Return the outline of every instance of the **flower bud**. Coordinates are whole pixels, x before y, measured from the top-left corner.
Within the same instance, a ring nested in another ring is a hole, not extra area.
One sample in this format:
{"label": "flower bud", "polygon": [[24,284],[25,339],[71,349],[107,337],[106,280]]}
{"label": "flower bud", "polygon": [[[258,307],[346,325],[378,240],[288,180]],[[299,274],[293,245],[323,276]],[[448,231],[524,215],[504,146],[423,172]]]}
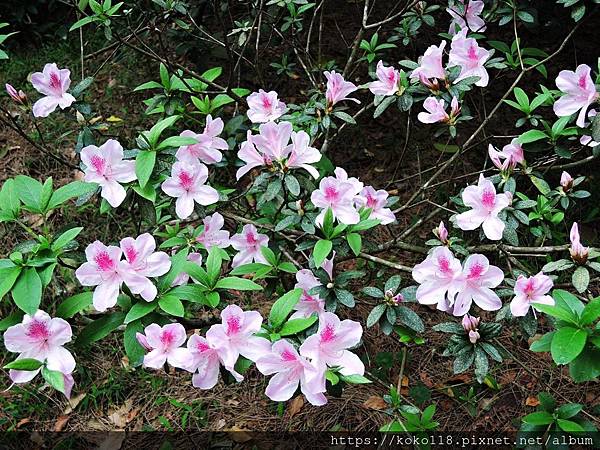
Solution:
{"label": "flower bud", "polygon": [[149,344],[145,335],[141,333],[137,332],[136,334],[136,338],[138,342],[144,349],[149,351],[153,349]]}
{"label": "flower bud", "polygon": [[475,344],[480,338],[480,334],[476,331],[469,331],[468,336],[469,334],[469,341],[473,344]]}
{"label": "flower bud", "polygon": [[477,318],[468,314],[467,314],[463,317],[462,322],[463,329],[467,332],[476,331],[478,327],[480,322],[480,318],[478,316]]}
{"label": "flower bud", "polygon": [[437,228],[436,227],[433,231],[434,235],[444,244],[446,245],[448,242],[448,232],[443,221],[441,221]]}
{"label": "flower bud", "polygon": [[582,265],[586,263],[588,259],[589,252],[589,248],[582,245],[580,241],[580,235],[578,230],[578,226],[577,222],[574,222],[571,229],[570,234],[571,247],[569,249],[571,256],[572,260],[577,264]]}
{"label": "flower bud", "polygon": [[18,104],[25,105],[26,105],[27,101],[27,97],[25,93],[21,90],[17,91],[13,86],[7,83],[6,83],[5,87],[7,92],[14,102]]}
{"label": "flower bud", "polygon": [[435,78],[431,80],[424,75],[423,73],[419,73],[419,80],[423,86],[424,86],[433,92],[439,92],[440,88],[438,80],[436,79]]}
{"label": "flower bud", "polygon": [[573,179],[569,173],[565,171],[563,171],[561,175],[560,184],[564,192],[567,192],[571,190],[573,186]]}

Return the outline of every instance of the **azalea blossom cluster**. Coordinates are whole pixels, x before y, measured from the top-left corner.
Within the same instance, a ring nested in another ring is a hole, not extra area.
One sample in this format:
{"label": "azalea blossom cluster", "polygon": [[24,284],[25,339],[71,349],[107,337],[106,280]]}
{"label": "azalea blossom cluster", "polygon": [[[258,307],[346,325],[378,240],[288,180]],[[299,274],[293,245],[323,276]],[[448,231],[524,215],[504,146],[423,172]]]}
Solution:
{"label": "azalea blossom cluster", "polygon": [[274,401],[287,401],[293,396],[298,387],[311,404],[320,406],[328,402],[325,396],[325,373],[328,368],[337,367],[343,375],[363,375],[365,366],[360,359],[347,349],[358,345],[362,336],[362,328],[359,323],[349,320],[341,320],[333,313],[323,312],[319,317],[319,327],[317,332],[306,339],[298,349],[288,340],[282,339],[272,343],[266,338],[259,336],[263,319],[258,311],[243,311],[238,305],[228,305],[221,313],[222,322],[211,326],[203,337],[195,333],[188,338],[184,327],[177,323],[164,325],[152,324],[136,335],[139,343],[148,351],[143,360],[143,367],[161,369],[165,363],[192,373],[192,386],[202,389],[210,389],[216,385],[221,365],[239,382],[244,379],[235,366],[240,356],[252,361],[263,375],[273,375],[268,384],[265,394]]}
{"label": "azalea blossom cluster", "polygon": [[[101,312],[114,306],[117,302],[119,292],[123,283],[127,286],[132,293],[140,295],[145,301],[150,302],[156,298],[157,288],[149,278],[156,277],[166,274],[171,266],[171,260],[165,252],[155,252],[156,244],[154,238],[147,232],[135,238],[127,237],[120,241],[120,246],[106,246],[101,241],[96,241],[86,247],[85,253],[87,261],[76,270],[75,274],[80,283],[85,286],[96,286],[93,293],[93,304],[95,309]],[[125,260],[121,259],[124,254]]]}
{"label": "azalea blossom cluster", "polygon": [[[39,310],[32,316],[25,314],[21,323],[8,328],[3,335],[4,345],[9,352],[18,353],[16,360],[33,359],[44,364],[48,370],[60,372],[63,376],[64,394],[69,398],[74,382],[72,374],[76,365],[73,355],[63,346],[72,340],[72,332],[70,324],[61,318],[51,318],[45,311]],[[18,384],[26,383],[34,379],[41,370],[41,367],[34,370],[25,370],[9,369],[10,380]]]}
{"label": "azalea blossom cluster", "polygon": [[[413,267],[412,276],[419,285],[416,294],[417,301],[422,304],[437,305],[437,309],[459,316],[468,315],[473,302],[480,308],[487,311],[494,311],[502,308],[502,302],[496,293],[492,290],[500,285],[504,279],[504,274],[501,269],[490,264],[486,256],[479,254],[471,254],[462,265],[447,246],[439,246],[434,248],[424,261]],[[528,278],[521,274],[515,282],[514,295],[510,305],[511,314],[516,317],[525,316],[533,303],[554,305],[554,300],[548,294],[553,286],[552,280],[542,272]],[[462,324],[473,340],[479,338],[470,332],[475,331],[477,327],[472,319],[465,319]]]}
{"label": "azalea blossom cluster", "polygon": [[332,210],[333,217],[341,223],[348,225],[355,224],[360,221],[359,209],[365,207],[371,209],[370,218],[380,220],[381,224],[386,225],[395,221],[395,216],[391,209],[386,207],[389,194],[384,190],[376,190],[371,186],[366,186],[355,177],[349,177],[347,173],[343,168],[337,167],[334,172],[335,176],[324,177],[320,182],[319,189],[312,192],[310,201],[321,210],[316,219],[317,225],[322,226],[325,215],[328,209]]}

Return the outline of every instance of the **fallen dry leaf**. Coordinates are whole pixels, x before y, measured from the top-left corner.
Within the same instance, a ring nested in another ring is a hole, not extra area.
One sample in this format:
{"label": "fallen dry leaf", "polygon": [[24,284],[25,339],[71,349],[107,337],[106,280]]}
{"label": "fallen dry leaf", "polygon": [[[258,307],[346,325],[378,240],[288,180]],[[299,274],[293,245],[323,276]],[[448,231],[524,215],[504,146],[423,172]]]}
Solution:
{"label": "fallen dry leaf", "polygon": [[363,403],[363,407],[367,408],[368,409],[379,410],[383,410],[387,408],[388,408],[388,404],[386,403],[384,399],[378,396],[371,396]]}
{"label": "fallen dry leaf", "polygon": [[63,415],[59,416],[55,423],[54,430],[55,432],[59,432],[63,430],[68,421],[70,417],[69,415]]}
{"label": "fallen dry leaf", "polygon": [[526,406],[530,406],[534,407],[539,405],[540,403],[540,402],[537,397],[531,396],[529,397],[527,397],[525,404]]}
{"label": "fallen dry leaf", "polygon": [[132,404],[132,400],[128,398],[125,403],[113,412],[108,415],[108,419],[118,428],[123,428],[126,426],[128,417],[131,410]]}
{"label": "fallen dry leaf", "polygon": [[100,444],[97,448],[97,450],[119,450],[122,445],[126,435],[126,433],[107,433],[107,438],[103,441]]}
{"label": "fallen dry leaf", "polygon": [[252,440],[252,436],[247,432],[241,428],[236,425],[234,425],[234,426],[227,430],[232,439],[233,440],[238,443],[244,443],[249,441]]}
{"label": "fallen dry leaf", "polygon": [[18,429],[22,426],[30,422],[32,420],[29,418],[25,418],[23,419],[22,419],[17,423],[16,428]]}
{"label": "fallen dry leaf", "polygon": [[74,396],[69,399],[69,403],[68,405],[63,412],[64,415],[67,415],[73,412],[73,411],[86,396],[86,393],[81,393],[75,396]]}
{"label": "fallen dry leaf", "polygon": [[298,395],[300,396],[295,397],[290,403],[288,410],[288,413],[290,418],[297,414],[302,408],[304,405],[304,399],[302,395]]}

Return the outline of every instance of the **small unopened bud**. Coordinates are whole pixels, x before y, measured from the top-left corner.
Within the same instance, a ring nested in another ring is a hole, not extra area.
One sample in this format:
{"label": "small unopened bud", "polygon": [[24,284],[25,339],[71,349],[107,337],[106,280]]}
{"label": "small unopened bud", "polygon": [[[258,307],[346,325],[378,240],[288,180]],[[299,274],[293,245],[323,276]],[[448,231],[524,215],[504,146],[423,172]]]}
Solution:
{"label": "small unopened bud", "polygon": [[478,331],[469,331],[468,336],[469,334],[469,341],[473,344],[475,344],[480,338],[480,333],[479,335]]}
{"label": "small unopened bud", "polygon": [[149,344],[145,335],[141,333],[137,332],[136,334],[136,338],[138,342],[144,349],[149,351],[153,349]]}
{"label": "small unopened bud", "polygon": [[326,285],[327,289],[332,289],[334,286],[335,285],[331,282],[330,282]]}
{"label": "small unopened bud", "polygon": [[389,289],[385,291],[384,296],[384,302],[391,306],[397,306],[404,301],[404,299],[403,295],[399,293],[395,295],[394,294],[392,290]]}
{"label": "small unopened bud", "polygon": [[81,112],[77,111],[76,112],[76,116],[77,122],[81,125],[86,123],[85,118]]}
{"label": "small unopened bud", "polygon": [[479,317],[475,317],[468,314],[467,314],[463,317],[462,321],[462,325],[463,329],[467,332],[474,331],[476,331],[478,327],[480,322],[480,318]]}
{"label": "small unopened bud", "polygon": [[565,193],[571,190],[573,186],[573,179],[569,173],[565,171],[563,171],[561,176],[560,183],[560,184],[562,188]]}
{"label": "small unopened bud", "polygon": [[419,73],[419,80],[423,86],[424,86],[428,89],[433,92],[439,92],[440,88],[438,80],[434,78],[432,79],[427,78],[423,73]]}
{"label": "small unopened bud", "polygon": [[27,97],[25,93],[21,90],[17,91],[13,86],[7,83],[5,86],[7,92],[14,102],[18,104],[25,105],[27,102]]}
{"label": "small unopened bud", "polygon": [[433,231],[434,235],[444,244],[448,244],[448,232],[443,221],[441,221],[439,225]]}

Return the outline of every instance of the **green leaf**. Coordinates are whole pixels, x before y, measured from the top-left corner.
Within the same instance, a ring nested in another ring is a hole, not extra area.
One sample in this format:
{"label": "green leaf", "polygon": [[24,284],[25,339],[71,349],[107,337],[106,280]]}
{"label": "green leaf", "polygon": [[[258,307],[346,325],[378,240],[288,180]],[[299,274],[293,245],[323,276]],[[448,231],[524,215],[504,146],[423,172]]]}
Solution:
{"label": "green leaf", "polygon": [[339,379],[349,384],[368,384],[372,383],[371,380],[370,380],[365,377],[364,376],[355,374],[351,375],[343,375],[340,373],[338,373]]}
{"label": "green leaf", "polygon": [[198,142],[197,139],[187,136],[171,136],[162,141],[155,150],[161,150],[166,148],[175,147],[187,146],[196,144]]}
{"label": "green leaf", "polygon": [[46,367],[42,367],[42,376],[53,388],[62,393],[65,394],[65,388],[64,375],[59,371],[51,370]]}
{"label": "green leaf", "polygon": [[272,305],[269,317],[269,321],[272,327],[276,329],[283,323],[298,302],[303,292],[302,288],[297,288],[288,292],[281,297]]}
{"label": "green leaf", "polygon": [[549,413],[545,411],[540,411],[531,413],[522,418],[523,422],[534,425],[548,425],[554,422],[553,416]]}
{"label": "green leaf", "polygon": [[356,233],[349,233],[346,237],[348,243],[354,254],[357,256],[360,254],[362,246],[362,238],[360,234]]}
{"label": "green leaf", "polygon": [[139,182],[141,188],[144,189],[151,176],[155,165],[156,159],[156,153],[151,151],[140,151],[136,157],[135,172]]}
{"label": "green leaf", "polygon": [[142,332],[144,328],[142,322],[139,320],[128,324],[124,332],[124,345],[127,356],[128,356],[130,365],[135,367],[141,364],[144,355],[146,351],[139,343],[135,333]]}
{"label": "green leaf", "polygon": [[596,297],[587,304],[584,309],[581,315],[581,325],[587,325],[591,324],[597,320],[600,315],[600,297]]}
{"label": "green leaf", "polygon": [[551,192],[551,188],[550,187],[546,181],[540,178],[531,175],[530,178],[531,181],[534,185],[543,195],[547,195]]}
{"label": "green leaf", "polygon": [[83,229],[83,227],[77,227],[68,230],[64,232],[53,241],[51,247],[52,251],[56,251],[61,249],[67,245],[70,242],[76,238]]}
{"label": "green leaf", "polygon": [[20,202],[16,187],[15,186],[15,179],[9,179],[5,181],[0,190],[0,210],[6,211],[11,213],[11,218],[15,218],[20,210]]}
{"label": "green leaf", "polygon": [[413,311],[407,307],[401,306],[396,308],[396,312],[397,320],[411,329],[418,332],[424,332],[424,325],[422,321],[418,315]]}
{"label": "green leaf", "polygon": [[562,419],[557,419],[557,423],[558,425],[563,431],[571,433],[576,432],[585,432],[584,428],[576,422]]}
{"label": "green leaf", "polygon": [[454,361],[453,366],[453,370],[454,374],[464,373],[473,364],[475,356],[475,352],[471,350],[459,354]]}
{"label": "green leaf", "polygon": [[184,317],[184,307],[180,299],[172,295],[168,295],[159,299],[158,303],[160,308],[165,312],[172,315],[179,317]]}
{"label": "green leaf", "polygon": [[30,177],[22,175],[18,175],[15,179],[15,187],[19,198],[30,211],[37,212],[41,212],[40,200],[42,189],[42,184],[38,181]]}
{"label": "green leaf", "polygon": [[551,347],[551,354],[556,364],[567,364],[577,357],[582,351],[587,340],[587,333],[583,330],[571,327],[563,327],[556,331],[552,340]]}
{"label": "green leaf", "polygon": [[75,344],[81,346],[89,344],[102,339],[123,324],[125,317],[125,313],[121,312],[118,312],[110,314],[94,321],[83,328],[77,337]]}
{"label": "green leaf", "polygon": [[90,291],[74,295],[68,298],[61,303],[58,307],[56,311],[56,315],[61,318],[66,319],[70,318],[87,307],[92,304],[93,297],[93,293]]}
{"label": "green leaf", "polygon": [[297,197],[300,193],[300,185],[297,179],[292,175],[288,173],[285,177],[284,179],[285,185],[291,194]]}
{"label": "green leaf", "polygon": [[13,361],[2,368],[6,370],[12,369],[16,370],[33,371],[38,369],[43,366],[43,362],[30,358],[22,358]]}
{"label": "green leaf", "polygon": [[21,273],[12,289],[12,296],[15,303],[20,309],[31,316],[33,316],[40,306],[42,294],[42,285],[41,280],[35,268],[26,268]]}
{"label": "green leaf", "polygon": [[577,415],[583,409],[583,405],[576,403],[571,403],[560,406],[556,412],[560,418],[564,419],[568,419]]}
{"label": "green leaf", "polygon": [[372,327],[374,325],[379,322],[380,319],[385,312],[387,308],[387,305],[383,304],[379,304],[374,307],[369,314],[367,318],[367,322],[366,323],[368,328]]}
{"label": "green leaf", "polygon": [[47,178],[42,187],[41,194],[39,200],[39,206],[42,211],[46,211],[46,208],[49,202],[53,189],[53,181],[52,177]]}
{"label": "green leaf", "polygon": [[87,77],[83,79],[76,85],[76,86],[71,89],[71,94],[76,98],[80,97],[83,92],[93,83],[94,79],[93,77]]}
{"label": "green leaf", "polygon": [[187,263],[190,267],[195,267],[200,268],[197,264],[187,262],[188,250],[187,248],[182,248],[184,249],[179,250],[175,255],[171,256],[171,267],[168,273],[158,279],[158,283],[157,283],[159,291],[164,291],[169,288],[175,279],[181,272],[186,271],[184,267]]}
{"label": "green leaf", "polygon": [[313,250],[312,256],[316,267],[320,267],[326,258],[330,253],[332,249],[333,245],[331,241],[327,240],[319,240],[316,244]]}
{"label": "green leaf", "polygon": [[220,294],[217,292],[209,292],[206,296],[206,303],[213,308],[215,308],[219,305],[220,299]]}
{"label": "green leaf", "polygon": [[589,272],[586,267],[580,266],[575,271],[572,276],[572,281],[573,285],[579,293],[583,293],[587,288],[589,284],[590,278]]}
{"label": "green leaf", "polygon": [[88,24],[97,20],[98,20],[96,16],[88,16],[79,20],[72,25],[69,30],[70,32],[80,28]]}
{"label": "green leaf", "polygon": [[289,320],[283,324],[281,328],[278,333],[281,336],[287,336],[296,334],[308,328],[314,324],[319,318],[315,315],[307,318],[301,318]]}
{"label": "green leaf", "polygon": [[148,134],[148,140],[150,144],[153,149],[157,144],[159,139],[164,130],[175,124],[180,118],[182,116],[176,115],[175,116],[171,116],[164,119],[155,124],[151,129]]}
{"label": "green leaf", "polygon": [[534,352],[551,352],[551,343],[555,332],[551,332],[545,334],[539,339],[531,343],[530,350]]}
{"label": "green leaf", "polygon": [[573,312],[560,308],[556,306],[549,305],[536,303],[532,303],[532,306],[537,310],[562,320],[575,324],[577,323],[577,316]]}
{"label": "green leaf", "polygon": [[212,283],[211,284],[215,282],[219,276],[221,272],[222,261],[221,254],[218,247],[214,246],[210,249],[206,263],[206,267],[207,273]]}
{"label": "green leaf", "polygon": [[600,349],[593,347],[589,347],[584,349],[569,365],[569,373],[574,382],[578,383],[593,380],[600,376]]}
{"label": "green leaf", "polygon": [[156,309],[156,302],[152,302],[140,301],[132,306],[125,317],[124,322],[126,325],[145,316],[149,314]]}
{"label": "green leaf", "polygon": [[542,131],[533,129],[535,130],[530,130],[524,133],[518,138],[518,142],[521,144],[526,144],[538,141],[539,140],[548,138],[547,134]]}
{"label": "green leaf", "polygon": [[0,300],[10,291],[22,270],[22,267],[18,266],[0,268]]}
{"label": "green leaf", "polygon": [[479,347],[476,347],[475,350],[474,367],[475,365],[475,374],[478,382],[482,384],[489,370],[489,364],[487,356],[484,350]]}
{"label": "green leaf", "polygon": [[216,283],[215,288],[222,289],[238,290],[243,291],[262,290],[262,287],[256,283],[250,280],[242,278],[234,277],[226,277],[221,279]]}

